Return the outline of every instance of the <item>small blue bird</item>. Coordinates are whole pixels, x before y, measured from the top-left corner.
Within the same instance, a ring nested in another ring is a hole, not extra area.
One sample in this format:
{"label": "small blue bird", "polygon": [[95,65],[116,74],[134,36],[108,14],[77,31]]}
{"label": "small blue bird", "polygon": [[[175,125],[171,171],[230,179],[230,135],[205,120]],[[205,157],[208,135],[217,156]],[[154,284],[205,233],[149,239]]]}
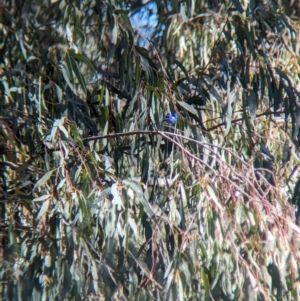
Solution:
{"label": "small blue bird", "polygon": [[176,114],[178,113],[171,113],[173,114],[167,113],[164,121],[165,121],[171,125],[175,125],[177,120],[178,115]]}

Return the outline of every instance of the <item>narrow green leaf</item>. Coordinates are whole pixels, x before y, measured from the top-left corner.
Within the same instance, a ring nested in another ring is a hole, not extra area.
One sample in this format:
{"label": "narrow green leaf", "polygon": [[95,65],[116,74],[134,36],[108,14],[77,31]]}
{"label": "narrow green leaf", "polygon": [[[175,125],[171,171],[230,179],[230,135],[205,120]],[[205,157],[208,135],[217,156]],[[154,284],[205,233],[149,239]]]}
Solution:
{"label": "narrow green leaf", "polygon": [[81,191],[78,197],[79,201],[79,205],[82,213],[83,218],[87,218],[89,214],[87,203],[87,202],[83,194],[82,195]]}
{"label": "narrow green leaf", "polygon": [[67,68],[66,70],[68,71],[68,77],[70,78],[70,82],[71,82],[73,86],[75,82],[73,74],[73,70],[70,58],[71,58],[68,52],[67,52],[65,57],[65,61]]}
{"label": "narrow green leaf", "polygon": [[208,86],[208,90],[209,90],[211,96],[216,99],[221,106],[224,106],[223,100],[221,96],[219,94],[215,87],[211,86]]}
{"label": "narrow green leaf", "polygon": [[115,8],[114,13],[120,16],[124,22],[128,30],[133,34],[133,29],[131,25],[131,23],[129,19],[125,10],[121,9],[116,9]]}
{"label": "narrow green leaf", "polygon": [[92,63],[87,57],[80,53],[75,53],[75,52],[70,50],[69,52],[71,56],[86,64],[90,70],[94,73],[96,72],[96,70]]}
{"label": "narrow green leaf", "polygon": [[5,131],[3,129],[1,125],[0,127],[0,136],[4,137],[5,140],[10,142],[11,143],[12,143],[15,147],[16,143],[11,137],[7,135]]}
{"label": "narrow green leaf", "polygon": [[124,184],[129,186],[135,193],[139,202],[143,205],[143,208],[145,212],[150,218],[154,216],[155,213],[152,208],[147,199],[144,197],[142,187],[136,182],[132,180],[128,179],[123,181]]}
{"label": "narrow green leaf", "polygon": [[40,187],[45,184],[52,175],[52,173],[56,170],[54,169],[49,171],[39,180],[38,181],[34,186],[33,191],[34,191]]}
{"label": "narrow green leaf", "polygon": [[136,182],[132,180],[128,179],[123,181],[124,184],[127,185],[136,193],[137,197],[142,197],[143,195],[143,191],[141,186]]}
{"label": "narrow green leaf", "polygon": [[49,199],[43,203],[36,218],[38,220],[45,215],[49,208],[50,203]]}
{"label": "narrow green leaf", "polygon": [[188,104],[185,102],[181,101],[177,101],[177,102],[180,106],[193,114],[197,116],[198,114],[197,110],[192,106]]}
{"label": "narrow green leaf", "polygon": [[39,60],[40,59],[32,55],[30,55],[29,57],[28,55],[27,61],[26,59],[27,63],[35,60]]}
{"label": "narrow green leaf", "polygon": [[226,124],[226,128],[224,136],[227,136],[228,132],[229,133],[231,125],[233,112],[235,107],[235,105],[238,99],[238,91],[239,90],[235,89],[231,91],[228,97],[227,107]]}
{"label": "narrow green leaf", "polygon": [[174,60],[174,62],[182,71],[185,75],[187,80],[188,80],[189,83],[190,81],[189,76],[187,71],[181,62],[180,62],[176,60]]}
{"label": "narrow green leaf", "polygon": [[44,195],[33,199],[32,201],[35,202],[44,201],[50,198],[52,196],[48,194],[49,195]]}
{"label": "narrow green leaf", "polygon": [[84,145],[82,141],[81,137],[78,132],[76,123],[72,122],[70,124],[70,131],[73,136],[75,140],[83,150],[84,146]]}
{"label": "narrow green leaf", "polygon": [[177,279],[178,295],[179,298],[177,299],[180,301],[184,301],[184,293],[183,284],[181,278],[179,278]]}
{"label": "narrow green leaf", "polygon": [[72,68],[72,69],[74,72],[79,82],[79,83],[85,94],[87,94],[87,90],[85,80],[83,76],[82,75],[81,71],[80,71],[77,63],[74,59],[73,57],[69,57],[69,60],[71,64]]}
{"label": "narrow green leaf", "polygon": [[65,178],[61,180],[59,184],[58,184],[56,189],[58,190],[63,187],[66,181],[66,178]]}
{"label": "narrow green leaf", "polygon": [[152,70],[149,64],[149,62],[146,57],[140,56],[141,64],[143,69],[146,73],[146,78],[150,85],[153,85],[154,83],[154,79]]}
{"label": "narrow green leaf", "polygon": [[118,25],[115,21],[114,26],[112,31],[112,35],[111,42],[113,45],[116,45],[118,36]]}
{"label": "narrow green leaf", "polygon": [[[77,27],[74,27],[74,36],[76,36],[78,35],[80,37],[81,41],[80,40],[80,45],[83,45],[85,42],[85,36],[81,28]],[[77,41],[77,37],[76,38]]]}
{"label": "narrow green leaf", "polygon": [[[62,64],[60,65],[63,77],[67,84],[73,92],[75,95],[76,93],[76,91],[73,84],[72,79],[70,81],[69,75],[70,75],[68,71],[67,72],[67,68],[63,65],[65,64]],[[73,79],[73,74],[72,77]]]}
{"label": "narrow green leaf", "polygon": [[62,89],[57,85],[55,84],[56,95],[57,97],[58,103],[61,103],[63,95]]}
{"label": "narrow green leaf", "polygon": [[81,175],[82,167],[80,164],[77,168],[77,169],[74,176],[74,182],[75,184],[79,184],[81,181],[81,177],[80,177]]}
{"label": "narrow green leaf", "polygon": [[224,210],[223,209],[218,199],[217,194],[217,193],[213,187],[209,185],[207,185],[207,190],[210,196],[213,201],[218,207],[220,210]]}

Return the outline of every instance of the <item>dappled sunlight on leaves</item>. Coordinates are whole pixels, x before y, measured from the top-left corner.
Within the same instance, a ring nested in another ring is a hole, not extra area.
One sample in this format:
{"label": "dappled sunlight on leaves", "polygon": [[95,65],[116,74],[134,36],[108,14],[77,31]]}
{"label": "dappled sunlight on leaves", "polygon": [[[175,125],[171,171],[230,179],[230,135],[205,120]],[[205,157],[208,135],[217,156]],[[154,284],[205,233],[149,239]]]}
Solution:
{"label": "dappled sunlight on leaves", "polygon": [[[179,3],[172,1],[166,6],[159,2],[123,2],[113,4],[99,1],[83,2],[53,1],[39,5],[30,0],[21,4],[3,5],[2,15],[0,58],[0,211],[1,237],[0,243],[1,289],[4,300],[14,300],[14,296],[28,300],[299,300],[299,280],[299,197],[300,193],[299,166],[299,54],[299,28],[296,3],[284,8],[268,2],[257,4],[252,1],[195,2]],[[148,10],[154,24],[141,21],[141,28],[132,22],[143,10]],[[139,30],[147,32],[148,39]]]}

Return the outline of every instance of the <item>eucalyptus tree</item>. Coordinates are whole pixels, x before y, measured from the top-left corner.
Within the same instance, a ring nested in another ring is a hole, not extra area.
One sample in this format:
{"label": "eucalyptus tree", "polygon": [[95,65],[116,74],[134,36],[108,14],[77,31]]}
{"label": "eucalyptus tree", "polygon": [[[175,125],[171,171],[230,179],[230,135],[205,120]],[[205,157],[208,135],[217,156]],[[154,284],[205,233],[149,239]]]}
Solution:
{"label": "eucalyptus tree", "polygon": [[6,300],[271,300],[299,300],[299,229],[297,224],[300,182],[297,178],[300,116],[299,103],[299,8],[296,2],[286,2],[284,7],[274,1],[132,1],[50,1],[41,3],[30,1],[7,1],[1,8],[0,86],[1,90],[0,120],[1,188],[1,297]]}

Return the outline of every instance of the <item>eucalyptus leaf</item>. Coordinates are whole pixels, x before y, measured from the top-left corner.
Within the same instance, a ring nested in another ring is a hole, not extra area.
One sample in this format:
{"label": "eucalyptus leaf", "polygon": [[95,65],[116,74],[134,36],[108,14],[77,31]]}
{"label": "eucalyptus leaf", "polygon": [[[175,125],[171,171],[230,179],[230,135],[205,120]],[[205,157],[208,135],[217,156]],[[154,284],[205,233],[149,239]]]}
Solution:
{"label": "eucalyptus leaf", "polygon": [[33,188],[33,191],[37,190],[39,188],[44,185],[45,185],[52,175],[55,170],[55,169],[48,171],[44,176],[37,181]]}

